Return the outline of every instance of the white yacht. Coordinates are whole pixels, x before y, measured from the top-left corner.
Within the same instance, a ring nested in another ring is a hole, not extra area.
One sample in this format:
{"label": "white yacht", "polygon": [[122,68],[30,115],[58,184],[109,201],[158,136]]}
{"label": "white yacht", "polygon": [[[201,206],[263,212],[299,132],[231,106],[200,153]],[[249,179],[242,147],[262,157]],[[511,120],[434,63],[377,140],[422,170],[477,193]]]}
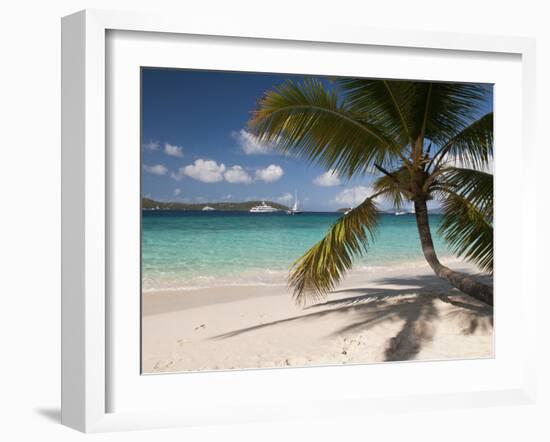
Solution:
{"label": "white yacht", "polygon": [[276,212],[279,210],[275,208],[266,204],[265,201],[262,201],[262,204],[257,206],[252,207],[250,210],[251,213],[269,213]]}
{"label": "white yacht", "polygon": [[207,206],[205,206],[200,210],[205,211],[214,211],[215,209],[213,207]]}
{"label": "white yacht", "polygon": [[407,213],[408,212],[398,210],[397,212],[396,210],[394,214],[397,216],[406,215]]}
{"label": "white yacht", "polygon": [[297,192],[295,190],[295,196],[293,208],[287,211],[288,212],[286,213],[291,215],[302,214],[303,212],[299,210],[299,201],[297,196]]}

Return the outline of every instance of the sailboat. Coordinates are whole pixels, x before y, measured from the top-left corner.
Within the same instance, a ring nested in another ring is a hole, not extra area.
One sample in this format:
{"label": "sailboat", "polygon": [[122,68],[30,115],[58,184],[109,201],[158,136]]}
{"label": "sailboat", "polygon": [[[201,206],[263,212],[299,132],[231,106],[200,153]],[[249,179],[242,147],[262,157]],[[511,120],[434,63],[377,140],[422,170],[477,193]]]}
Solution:
{"label": "sailboat", "polygon": [[294,203],[293,207],[289,210],[288,209],[287,214],[292,215],[302,214],[303,213],[299,208],[299,201],[297,195],[297,191],[295,191],[295,196]]}
{"label": "sailboat", "polygon": [[415,214],[414,204],[412,202],[409,210],[396,210],[394,213],[396,216],[407,215]]}

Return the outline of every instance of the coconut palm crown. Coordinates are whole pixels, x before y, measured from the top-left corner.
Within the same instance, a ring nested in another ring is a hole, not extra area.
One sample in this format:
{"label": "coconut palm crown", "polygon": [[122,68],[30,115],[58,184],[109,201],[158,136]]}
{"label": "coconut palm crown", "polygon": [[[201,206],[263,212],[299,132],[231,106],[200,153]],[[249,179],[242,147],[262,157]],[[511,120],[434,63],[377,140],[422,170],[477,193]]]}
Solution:
{"label": "coconut palm crown", "polygon": [[397,208],[407,201],[414,202],[417,227],[424,256],[435,273],[463,292],[489,304],[493,304],[493,289],[465,274],[452,270],[441,263],[434,249],[426,202],[435,198],[441,202],[442,218],[440,233],[456,255],[476,264],[482,271],[493,272],[493,177],[488,171],[493,155],[493,113],[481,114],[487,91],[485,87],[475,84],[340,78],[330,85],[317,79],[308,79],[301,82],[289,81],[265,94],[260,100],[249,122],[250,128],[262,142],[271,143],[281,152],[319,165],[345,179],[376,173],[372,195],[333,224],[325,236],[294,263],[289,278],[296,302],[302,303],[323,297],[337,285],[352,266],[353,259],[366,253],[374,238],[379,214],[376,198],[389,198]]}

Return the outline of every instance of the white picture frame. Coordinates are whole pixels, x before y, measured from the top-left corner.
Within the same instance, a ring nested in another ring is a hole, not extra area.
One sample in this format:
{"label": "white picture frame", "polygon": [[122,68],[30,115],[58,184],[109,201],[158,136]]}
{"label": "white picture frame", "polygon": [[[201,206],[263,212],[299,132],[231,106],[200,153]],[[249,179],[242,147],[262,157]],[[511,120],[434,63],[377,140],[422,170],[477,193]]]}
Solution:
{"label": "white picture frame", "polygon": [[[536,318],[536,277],[525,258],[535,255],[535,194],[519,190],[524,205],[520,243],[522,264],[520,282],[522,315],[518,316],[523,332],[524,344],[513,376],[505,383],[485,389],[478,387],[451,393],[435,389],[424,394],[384,394],[371,397],[360,392],[354,396],[333,394],[300,402],[298,396],[287,403],[254,403],[254,394],[211,407],[198,407],[192,412],[182,406],[180,411],[163,409],[113,410],[109,403],[109,395],[114,386],[111,374],[113,359],[109,336],[116,318],[110,308],[108,263],[112,230],[108,228],[111,209],[106,121],[109,117],[106,70],[109,52],[106,37],[109,32],[148,32],[169,36],[211,36],[290,44],[338,44],[341,48],[363,46],[409,50],[422,49],[444,53],[452,51],[476,54],[506,54],[518,57],[521,67],[521,127],[516,128],[521,145],[522,173],[528,175],[535,161],[533,134],[535,95],[535,47],[532,39],[407,31],[396,33],[387,31],[339,26],[296,28],[255,23],[217,22],[189,17],[169,17],[150,14],[87,10],[62,18],[62,363],[62,424],[86,432],[281,419],[296,417],[363,414],[382,410],[390,412],[411,409],[433,409],[532,403],[535,397],[534,322],[530,318]],[[275,385],[279,382],[292,382],[289,377],[303,378],[303,369],[265,370],[226,374],[203,373],[193,379],[194,384],[206,385],[214,381],[218,387],[234,381],[236,376],[249,379],[258,387],[271,376]],[[432,370],[428,364],[402,364],[400,371]],[[341,367],[324,367],[327,377]],[[164,388],[171,383],[170,376],[164,376]],[[365,367],[345,367],[358,373]],[[507,173],[504,162],[498,173]]]}

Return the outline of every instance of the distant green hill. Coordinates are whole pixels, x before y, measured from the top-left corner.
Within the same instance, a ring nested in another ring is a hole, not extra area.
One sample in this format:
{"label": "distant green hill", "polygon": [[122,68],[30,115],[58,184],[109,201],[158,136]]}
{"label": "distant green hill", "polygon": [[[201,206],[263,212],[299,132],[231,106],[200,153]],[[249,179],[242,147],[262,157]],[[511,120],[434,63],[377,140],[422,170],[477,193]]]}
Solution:
{"label": "distant green hill", "polygon": [[[252,207],[260,205],[263,201],[231,202],[212,202],[196,204],[191,204],[179,202],[163,202],[157,201],[147,198],[142,198],[142,209],[147,210],[159,209],[160,210],[191,210],[200,211],[203,207],[208,206],[220,211],[249,211]],[[289,210],[289,207],[270,201],[265,201],[265,203],[279,210]]]}

